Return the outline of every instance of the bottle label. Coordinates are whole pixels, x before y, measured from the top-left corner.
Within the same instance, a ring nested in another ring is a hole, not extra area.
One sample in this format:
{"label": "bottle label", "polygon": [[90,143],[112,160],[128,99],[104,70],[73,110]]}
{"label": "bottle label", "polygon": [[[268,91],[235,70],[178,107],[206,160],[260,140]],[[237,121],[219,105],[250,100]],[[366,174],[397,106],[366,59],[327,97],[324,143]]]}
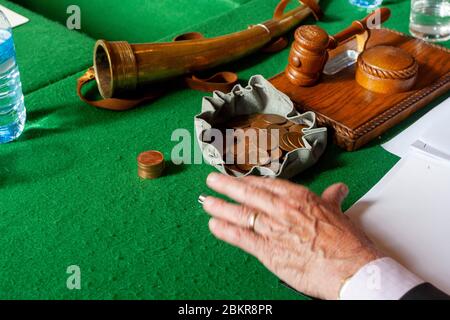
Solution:
{"label": "bottle label", "polygon": [[11,33],[6,30],[0,30],[0,64],[4,63],[10,59],[15,57],[15,51],[13,39]]}

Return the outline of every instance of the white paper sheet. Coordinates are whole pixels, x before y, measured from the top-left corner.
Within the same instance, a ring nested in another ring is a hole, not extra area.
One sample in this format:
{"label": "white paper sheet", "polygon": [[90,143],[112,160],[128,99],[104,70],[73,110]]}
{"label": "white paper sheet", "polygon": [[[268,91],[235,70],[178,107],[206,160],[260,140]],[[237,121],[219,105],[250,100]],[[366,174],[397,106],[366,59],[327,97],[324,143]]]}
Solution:
{"label": "white paper sheet", "polygon": [[30,20],[29,19],[5,7],[1,5],[0,4],[0,9],[6,16],[10,23],[13,28],[26,23]]}
{"label": "white paper sheet", "polygon": [[398,135],[386,143],[381,146],[386,149],[386,150],[400,157],[405,157],[409,151],[411,146],[418,140],[420,140],[429,146],[446,154],[450,155],[450,97],[439,105],[435,107],[408,128]]}
{"label": "white paper sheet", "polygon": [[376,242],[385,252],[414,272],[425,280],[430,282],[450,295],[450,162],[439,158],[433,158],[425,153],[421,153],[412,148],[408,156],[404,158],[371,190],[351,208],[347,212],[351,219],[363,228],[370,238]]}

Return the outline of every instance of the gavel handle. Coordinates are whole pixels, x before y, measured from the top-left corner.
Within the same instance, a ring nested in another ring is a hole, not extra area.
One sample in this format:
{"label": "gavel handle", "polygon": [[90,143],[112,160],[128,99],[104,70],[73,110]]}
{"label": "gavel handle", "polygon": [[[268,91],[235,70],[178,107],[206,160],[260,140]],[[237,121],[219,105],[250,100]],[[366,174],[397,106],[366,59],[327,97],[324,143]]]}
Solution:
{"label": "gavel handle", "polygon": [[330,36],[329,49],[335,49],[338,45],[347,41],[357,35],[365,32],[376,26],[372,23],[374,22],[378,23],[376,25],[383,23],[388,20],[391,14],[390,9],[386,8],[379,8],[370,14],[365,18],[363,20],[355,21],[351,24],[351,26],[339,33],[333,36]]}

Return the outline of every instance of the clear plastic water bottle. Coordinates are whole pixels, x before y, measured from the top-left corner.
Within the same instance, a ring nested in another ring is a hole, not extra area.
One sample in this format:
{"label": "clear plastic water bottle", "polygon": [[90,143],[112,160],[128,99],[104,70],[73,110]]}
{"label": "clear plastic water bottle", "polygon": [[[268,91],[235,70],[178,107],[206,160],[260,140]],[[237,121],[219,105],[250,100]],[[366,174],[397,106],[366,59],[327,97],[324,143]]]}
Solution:
{"label": "clear plastic water bottle", "polygon": [[4,14],[0,10],[0,144],[12,141],[19,137],[23,131],[26,119],[26,112],[24,104],[24,100],[19,72],[16,62],[16,57],[14,44],[12,34],[12,29],[9,22]]}

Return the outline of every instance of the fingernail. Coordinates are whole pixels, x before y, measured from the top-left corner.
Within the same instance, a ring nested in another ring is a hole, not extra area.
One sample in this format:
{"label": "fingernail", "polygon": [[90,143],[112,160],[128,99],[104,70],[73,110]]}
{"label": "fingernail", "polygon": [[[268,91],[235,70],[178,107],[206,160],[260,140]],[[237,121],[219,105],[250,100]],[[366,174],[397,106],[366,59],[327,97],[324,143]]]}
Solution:
{"label": "fingernail", "polygon": [[213,183],[217,181],[220,176],[218,173],[211,173],[207,178],[207,183]]}
{"label": "fingernail", "polygon": [[201,194],[198,199],[198,202],[202,205],[203,205],[207,197],[205,194]]}

